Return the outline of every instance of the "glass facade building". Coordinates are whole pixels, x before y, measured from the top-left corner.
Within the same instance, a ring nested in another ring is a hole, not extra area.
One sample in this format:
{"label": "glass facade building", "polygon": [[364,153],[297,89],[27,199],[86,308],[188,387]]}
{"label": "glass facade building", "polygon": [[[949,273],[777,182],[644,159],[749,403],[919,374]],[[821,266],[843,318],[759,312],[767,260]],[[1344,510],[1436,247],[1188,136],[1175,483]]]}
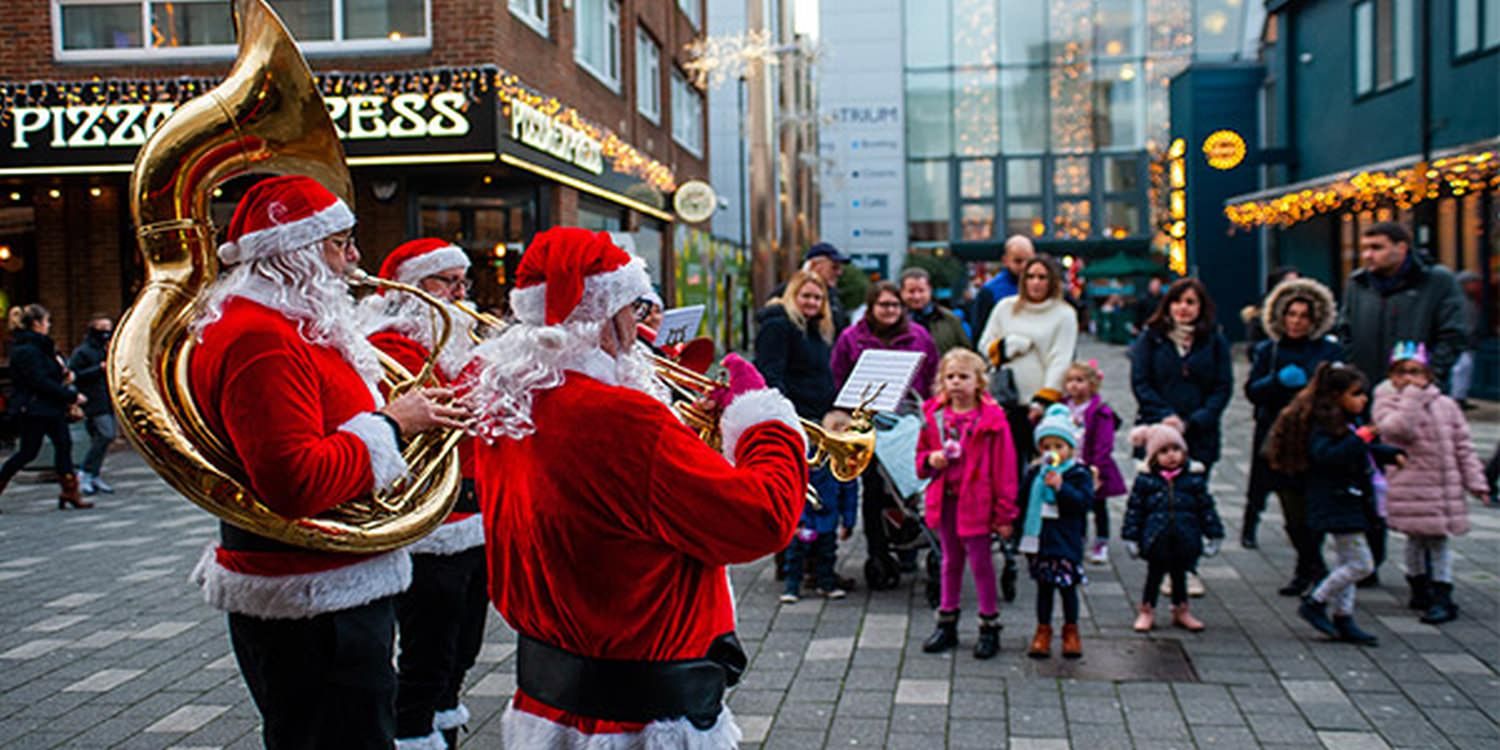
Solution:
{"label": "glass facade building", "polygon": [[903,53],[908,241],[915,248],[962,240],[999,240],[1013,233],[1062,240],[1146,238],[1153,234],[1149,196],[1149,159],[1166,148],[1169,129],[1168,89],[1171,78],[1195,60],[1236,60],[1245,46],[1247,18],[1262,18],[1250,7],[1260,0],[905,0]]}

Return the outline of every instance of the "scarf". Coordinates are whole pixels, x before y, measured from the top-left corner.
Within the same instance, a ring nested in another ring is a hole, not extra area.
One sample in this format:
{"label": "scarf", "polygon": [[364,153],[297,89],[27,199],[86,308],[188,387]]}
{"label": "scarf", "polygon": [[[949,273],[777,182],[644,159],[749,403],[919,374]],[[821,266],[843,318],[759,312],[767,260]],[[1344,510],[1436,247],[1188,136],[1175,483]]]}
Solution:
{"label": "scarf", "polygon": [[1377,273],[1371,272],[1369,276],[1373,287],[1381,297],[1386,297],[1395,292],[1407,282],[1407,278],[1412,272],[1416,264],[1413,255],[1413,251],[1408,251],[1407,255],[1396,271],[1389,276],[1383,276]]}
{"label": "scarf", "polygon": [[1044,478],[1049,471],[1064,474],[1075,465],[1075,460],[1071,458],[1056,465],[1051,465],[1044,460],[1038,473],[1029,490],[1029,497],[1023,529],[1023,537],[1018,551],[1025,553],[1037,553],[1040,548],[1040,535],[1043,523],[1043,505],[1056,505],[1056,491],[1046,485]]}
{"label": "scarf", "polygon": [[1186,356],[1193,344],[1194,328],[1193,324],[1184,324],[1173,321],[1172,327],[1167,331],[1167,336],[1174,344],[1180,356]]}

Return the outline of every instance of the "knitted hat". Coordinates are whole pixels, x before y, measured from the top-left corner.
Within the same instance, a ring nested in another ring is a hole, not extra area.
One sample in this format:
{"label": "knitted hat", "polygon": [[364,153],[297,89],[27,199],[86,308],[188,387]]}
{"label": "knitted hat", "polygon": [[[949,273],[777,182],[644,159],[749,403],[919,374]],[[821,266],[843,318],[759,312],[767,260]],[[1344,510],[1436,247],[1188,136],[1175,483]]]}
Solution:
{"label": "knitted hat", "polygon": [[1067,406],[1060,404],[1053,404],[1046,409],[1043,417],[1035,429],[1034,434],[1035,443],[1040,446],[1041,440],[1046,437],[1055,437],[1063,440],[1073,447],[1077,447],[1077,430],[1070,411]]}
{"label": "knitted hat", "polygon": [[1148,463],[1152,462],[1156,455],[1168,447],[1175,446],[1186,453],[1187,447],[1181,432],[1173,423],[1163,422],[1158,424],[1138,426],[1132,430],[1129,437],[1132,444],[1138,446],[1144,446]]}
{"label": "knitted hat", "polygon": [[510,294],[511,306],[518,320],[533,326],[580,322],[598,322],[606,320],[641,296],[652,291],[644,262],[616,246],[607,233],[569,227],[557,227],[538,234],[525,252],[516,273],[516,287]]}
{"label": "knitted hat", "polygon": [[1425,367],[1430,367],[1429,354],[1424,342],[1409,341],[1398,341],[1393,348],[1389,360],[1389,365],[1394,365],[1398,362],[1410,360],[1418,363]]}
{"label": "knitted hat", "polygon": [[382,278],[412,285],[426,277],[451,269],[468,269],[471,265],[467,252],[445,240],[434,238],[419,238],[399,245],[384,260],[378,274]]}
{"label": "knitted hat", "polygon": [[305,248],[338,232],[350,229],[355,225],[355,217],[347,204],[314,179],[300,175],[288,175],[270,178],[257,183],[248,190],[237,206],[226,232],[226,241],[218,249],[219,261],[229,265],[270,257]]}

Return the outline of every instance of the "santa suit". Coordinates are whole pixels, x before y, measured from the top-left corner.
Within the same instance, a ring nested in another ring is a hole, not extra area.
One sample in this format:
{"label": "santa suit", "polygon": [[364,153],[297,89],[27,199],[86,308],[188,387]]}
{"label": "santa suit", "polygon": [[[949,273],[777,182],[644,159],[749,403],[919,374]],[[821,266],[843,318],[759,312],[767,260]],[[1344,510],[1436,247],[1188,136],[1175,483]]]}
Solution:
{"label": "santa suit", "polygon": [[[412,567],[406,551],[363,555],[315,551],[286,545],[222,523],[220,544],[209,549],[193,574],[211,605],[228,612],[231,637],[241,669],[265,721],[264,738],[268,747],[389,747],[395,726],[388,704],[394,700],[395,678],[390,663],[394,624],[393,596],[409,585]],[[288,518],[307,517],[368,494],[406,473],[393,427],[375,412],[378,395],[336,348],[307,343],[295,322],[271,306],[274,296],[246,292],[225,302],[221,318],[207,327],[191,356],[189,376],[192,393],[209,426],[243,468],[251,490],[273,511]]]}
{"label": "santa suit", "polygon": [[[484,532],[474,489],[474,439],[466,438],[458,444],[463,485],[459,499],[442,526],[411,546],[413,570],[412,586],[396,600],[400,643],[398,666],[397,738],[423,738],[418,742],[401,741],[403,746],[441,748],[446,746],[440,733],[466,724],[470,714],[458,697],[466,671],[473,666],[481,647],[489,604],[485,576]],[[369,341],[412,373],[421,371],[429,355],[428,347],[397,330],[401,321],[387,318],[386,326],[370,335]],[[450,378],[438,368],[434,372],[440,383],[446,386]]]}
{"label": "santa suit", "polygon": [[746,663],[732,636],[735,626],[734,605],[725,566],[755,560],[785,546],[796,527],[806,487],[805,441],[789,402],[769,389],[742,394],[725,412],[722,435],[733,466],[686,427],[659,401],[634,389],[613,385],[613,361],[599,351],[568,368],[562,385],[535,393],[531,414],[537,431],[521,439],[503,438],[477,447],[478,481],[490,554],[491,598],[519,635],[518,688],[502,728],[507,747],[734,747],[740,736],[727,709],[714,700],[707,716],[646,721],[610,720],[531,693],[612,692],[613,696],[572,696],[575,707],[611,704],[627,713],[651,692],[628,680],[582,679],[569,684],[552,669],[559,663],[601,666],[601,660],[647,671],[671,661],[704,659],[711,652],[732,686]]}

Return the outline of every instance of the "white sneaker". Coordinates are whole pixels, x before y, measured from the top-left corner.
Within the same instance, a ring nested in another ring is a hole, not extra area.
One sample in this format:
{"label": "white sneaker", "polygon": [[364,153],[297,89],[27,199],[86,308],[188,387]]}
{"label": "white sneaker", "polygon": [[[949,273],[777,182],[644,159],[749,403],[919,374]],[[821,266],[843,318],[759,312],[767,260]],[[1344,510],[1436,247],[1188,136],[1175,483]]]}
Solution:
{"label": "white sneaker", "polygon": [[1093,564],[1098,564],[1102,565],[1108,563],[1108,546],[1107,541],[1099,540],[1092,545],[1089,561]]}
{"label": "white sneaker", "polygon": [[94,478],[88,472],[78,471],[77,475],[79,482],[79,490],[84,495],[94,495],[97,491]]}
{"label": "white sneaker", "polygon": [[846,598],[847,594],[842,588],[835,587],[829,590],[819,589],[818,593],[827,599],[836,600]]}
{"label": "white sneaker", "polygon": [[800,599],[797,594],[789,593],[784,593],[779,596],[779,601],[784,604],[793,604],[798,603]]}
{"label": "white sneaker", "polygon": [[97,476],[92,476],[90,477],[92,485],[97,492],[101,492],[107,494],[113,494],[115,491],[113,487],[107,483],[101,478]]}

